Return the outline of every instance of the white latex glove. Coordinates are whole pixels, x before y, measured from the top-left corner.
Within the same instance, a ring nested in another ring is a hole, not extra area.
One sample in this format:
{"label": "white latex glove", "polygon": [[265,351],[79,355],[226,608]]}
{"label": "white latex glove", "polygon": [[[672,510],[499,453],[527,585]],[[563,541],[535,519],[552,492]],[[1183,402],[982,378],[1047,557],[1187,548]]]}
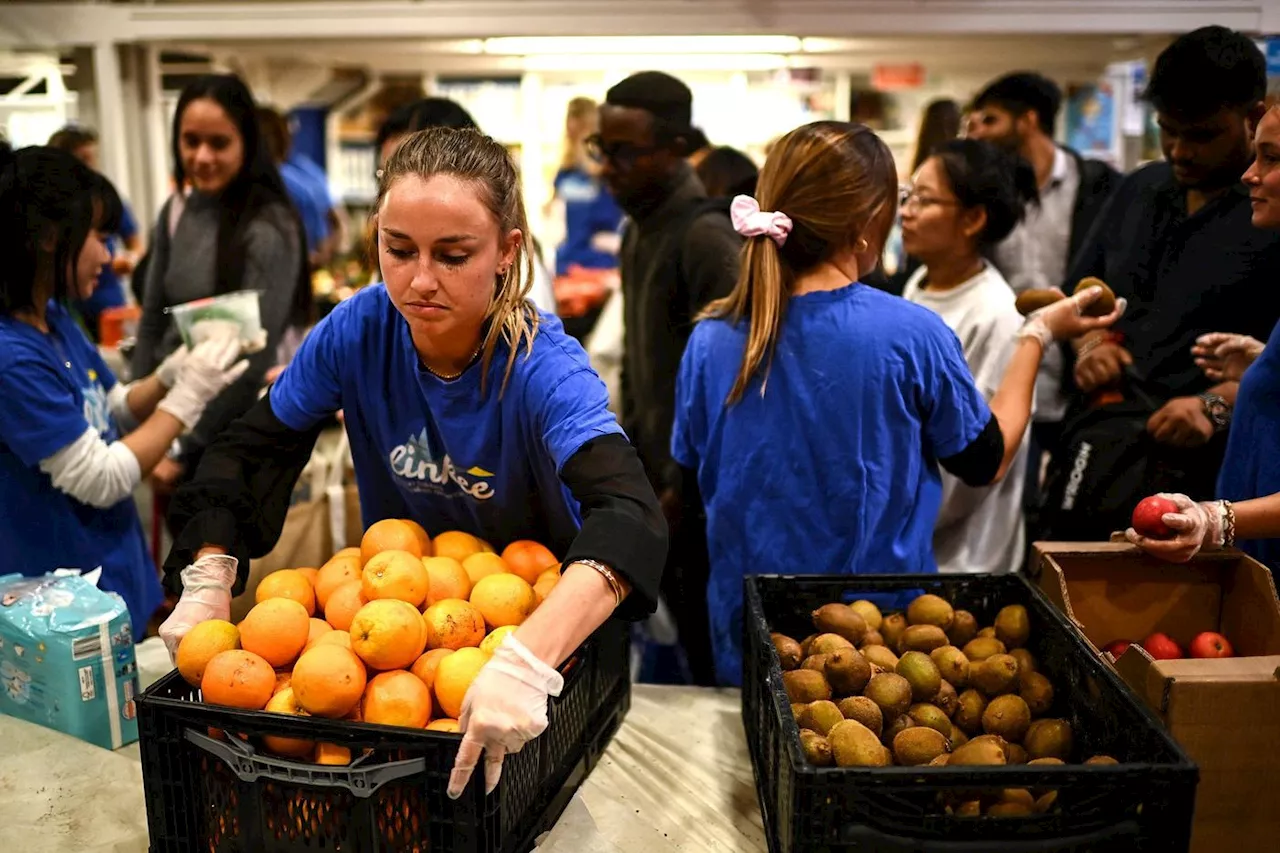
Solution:
{"label": "white latex glove", "polygon": [[154,374],[160,383],[167,389],[172,389],[175,385],[182,368],[191,352],[186,346],[182,345],[172,353],[159,365]]}
{"label": "white latex glove", "polygon": [[175,658],[178,646],[184,636],[198,623],[212,619],[230,620],[231,590],[237,576],[238,559],[228,555],[205,555],[182,570],[183,593],[173,611],[159,629],[159,633],[169,652],[171,659]]}
{"label": "white latex glove", "polygon": [[1173,501],[1178,507],[1177,513],[1166,513],[1162,518],[1163,522],[1177,534],[1174,538],[1162,540],[1144,537],[1131,527],[1124,532],[1128,540],[1150,554],[1172,562],[1187,562],[1204,548],[1222,547],[1225,541],[1225,507],[1221,501],[1197,503],[1185,495],[1162,493],[1157,496]]}
{"label": "white latex glove", "polygon": [[1192,349],[1195,362],[1209,379],[1215,382],[1239,381],[1245,370],[1263,353],[1265,343],[1247,335],[1226,333],[1210,333],[1199,337]]}
{"label": "white latex glove", "polygon": [[180,369],[174,386],[156,407],[177,417],[189,430],[196,425],[209,402],[242,375],[248,368],[248,360],[235,361],[241,351],[241,343],[236,337],[221,337],[205,341],[193,348]]}
{"label": "white latex glove", "polygon": [[459,725],[464,735],[449,782],[448,794],[453,800],[461,796],[484,751],[486,794],[494,791],[500,778],[504,755],[519,752],[525,743],[541,734],[548,725],[547,706],[548,696],[559,696],[564,684],[562,675],[540,660],[513,635],[509,635],[480,671],[465,695]]}
{"label": "white latex glove", "polygon": [[1044,351],[1056,340],[1065,340],[1075,338],[1095,330],[1109,327],[1124,314],[1127,304],[1125,299],[1117,297],[1114,310],[1107,316],[1096,318],[1086,316],[1081,312],[1101,296],[1102,290],[1097,287],[1091,287],[1079,293],[1048,305],[1030,314],[1016,337],[1030,337],[1039,341]]}

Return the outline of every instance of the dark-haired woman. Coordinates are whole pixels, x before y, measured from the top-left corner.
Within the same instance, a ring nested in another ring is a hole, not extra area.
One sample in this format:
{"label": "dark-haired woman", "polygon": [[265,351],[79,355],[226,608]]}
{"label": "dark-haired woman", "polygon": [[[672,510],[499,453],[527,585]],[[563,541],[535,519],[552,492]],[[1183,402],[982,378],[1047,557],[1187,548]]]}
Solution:
{"label": "dark-haired woman", "polygon": [[150,242],[142,316],[132,366],[134,375],[146,375],[183,343],[165,308],[195,300],[240,291],[259,291],[262,328],[267,332],[266,347],[251,357],[247,373],[205,413],[203,420],[153,472],[153,482],[163,494],[192,473],[205,447],[236,418],[253,406],[267,371],[275,365],[277,347],[288,325],[306,325],[311,297],[304,231],[258,127],[254,100],[243,82],[232,75],[210,75],[193,82],[183,91],[175,111],[172,143],[176,192],[162,208]]}
{"label": "dark-haired woman", "polygon": [[[983,396],[990,402],[999,388],[1016,345],[1016,334],[1024,320],[1015,307],[1014,293],[998,269],[984,258],[984,252],[1005,238],[1023,217],[1026,205],[1036,198],[1035,176],[1029,165],[986,143],[973,140],[955,140],[944,144],[923,162],[901,207],[903,247],[923,264],[907,281],[903,297],[936,312],[959,337],[966,361]],[[1021,566],[1025,545],[1022,503],[1025,477],[1006,477],[994,485],[969,486],[953,475],[942,472],[942,498],[932,543],[940,572],[1009,572]],[[1024,438],[1013,464],[1016,471],[1026,467],[1027,443]]]}
{"label": "dark-haired woman", "polygon": [[67,153],[48,148],[28,148],[15,153],[0,151],[0,311],[0,540],[13,558],[6,567],[34,577],[61,568],[102,569],[99,586],[122,596],[139,637],[163,597],[159,581],[146,547],[131,493],[162,458],[174,439],[199,420],[208,402],[246,370],[247,364],[232,365],[241,351],[238,340],[225,337],[170,354],[154,373],[127,385],[119,384],[67,310],[68,303],[91,298],[110,254],[104,242],[118,224],[121,203],[107,180]]}

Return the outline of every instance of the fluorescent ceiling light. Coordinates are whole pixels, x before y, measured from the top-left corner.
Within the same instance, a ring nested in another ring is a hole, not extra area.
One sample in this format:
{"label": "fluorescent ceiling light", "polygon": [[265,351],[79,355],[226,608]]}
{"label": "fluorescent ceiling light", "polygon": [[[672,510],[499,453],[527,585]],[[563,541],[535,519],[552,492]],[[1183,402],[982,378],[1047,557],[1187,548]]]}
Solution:
{"label": "fluorescent ceiling light", "polygon": [[537,54],[525,57],[523,64],[525,69],[531,71],[594,71],[605,70],[632,71],[658,67],[674,71],[768,71],[789,67],[788,57],[778,54],[627,54],[606,56]]}
{"label": "fluorescent ceiling light", "polygon": [[800,51],[801,39],[791,36],[749,35],[745,36],[669,36],[565,37],[498,37],[485,40],[484,53],[497,55],[576,54],[637,54],[790,53]]}

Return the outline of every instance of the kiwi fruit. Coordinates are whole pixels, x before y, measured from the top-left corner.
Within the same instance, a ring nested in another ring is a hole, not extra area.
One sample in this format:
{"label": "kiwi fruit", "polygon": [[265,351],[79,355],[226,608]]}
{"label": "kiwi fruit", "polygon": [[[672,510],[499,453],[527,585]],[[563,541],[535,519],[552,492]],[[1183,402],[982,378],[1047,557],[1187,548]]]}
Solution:
{"label": "kiwi fruit", "polygon": [[1100,279],[1091,276],[1080,279],[1072,295],[1082,292],[1091,287],[1097,286],[1101,288],[1102,292],[1098,298],[1081,312],[1084,316],[1095,317],[1105,317],[1115,309],[1115,295],[1108,285]]}
{"label": "kiwi fruit", "polygon": [[979,627],[973,614],[966,610],[955,610],[952,624],[946,633],[951,644],[957,647],[962,647],[976,637]]}
{"label": "kiwi fruit", "polygon": [[906,616],[901,613],[893,613],[883,617],[879,630],[888,648],[898,649],[900,639],[908,626]]}
{"label": "kiwi fruit", "polygon": [[1031,673],[1039,671],[1038,663],[1034,655],[1028,650],[1024,648],[1016,648],[1007,652],[1017,661],[1019,669],[1019,678],[1022,679],[1026,677]]}
{"label": "kiwi fruit", "polygon": [[976,738],[952,751],[948,766],[983,766],[1002,765],[1007,764],[1005,746],[996,739],[982,739]]}
{"label": "kiwi fruit", "polygon": [[1069,760],[1073,745],[1073,735],[1070,723],[1060,719],[1045,719],[1032,731],[1027,731],[1023,744],[1030,758],[1056,757],[1065,761]]}
{"label": "kiwi fruit", "polygon": [[815,634],[811,634],[800,642],[802,655],[802,659],[809,657],[811,653],[810,647],[813,641],[819,635]]}
{"label": "kiwi fruit", "polygon": [[970,736],[974,735],[982,731],[982,717],[987,705],[987,700],[978,690],[970,689],[959,694],[956,710],[952,717],[953,724]]}
{"label": "kiwi fruit", "polygon": [[952,745],[953,749],[969,741],[969,737],[953,722],[949,739]]}
{"label": "kiwi fruit", "polygon": [[1026,763],[1030,766],[1058,766],[1065,765],[1064,761],[1057,758],[1049,757],[1045,758],[1029,759]]}
{"label": "kiwi fruit", "polygon": [[830,688],[821,672],[807,669],[799,669],[783,673],[782,678],[784,687],[792,703],[808,704],[815,701],[832,698]]}
{"label": "kiwi fruit", "polygon": [[1118,765],[1119,763],[1116,759],[1108,755],[1094,755],[1083,763],[1087,765]]}
{"label": "kiwi fruit", "polygon": [[1018,686],[1018,677],[1017,663],[1010,655],[998,654],[984,660],[972,668],[970,674],[970,684],[989,697],[994,697],[1002,694],[1016,691]]}
{"label": "kiwi fruit", "polygon": [[867,625],[867,630],[872,631],[878,631],[882,621],[884,621],[884,617],[877,606],[863,598],[860,598],[849,606],[849,610],[853,611],[863,618],[863,624]]}
{"label": "kiwi fruit", "polygon": [[884,639],[879,630],[873,629],[869,629],[864,635],[862,641],[859,645],[859,649],[874,645],[882,646],[886,645]]}
{"label": "kiwi fruit", "polygon": [[895,671],[899,660],[898,656],[885,646],[875,645],[862,647],[861,653],[868,662],[879,667],[883,670],[891,672]]}
{"label": "kiwi fruit", "polygon": [[994,639],[996,637],[994,626],[989,626],[980,629],[977,634],[976,638],[990,638]]}
{"label": "kiwi fruit", "polygon": [[883,730],[883,714],[879,706],[872,700],[864,696],[853,696],[841,700],[838,704],[838,708],[845,719],[855,720],[865,726],[879,737]]}
{"label": "kiwi fruit", "polygon": [[965,645],[962,652],[969,661],[971,666],[976,663],[997,654],[1007,654],[1007,649],[1003,643],[993,637],[988,638],[978,637]]}
{"label": "kiwi fruit", "polygon": [[807,762],[812,765],[822,767],[834,765],[834,759],[831,745],[827,738],[815,732],[806,729],[800,732],[800,742],[803,753]]}
{"label": "kiwi fruit", "polygon": [[937,667],[926,653],[916,651],[907,651],[901,657],[895,671],[911,685],[912,698],[917,702],[925,702],[936,696],[941,684],[941,676]]}
{"label": "kiwi fruit", "polygon": [[854,645],[841,635],[832,633],[824,633],[817,636],[810,645],[809,655],[830,654],[841,649],[854,649]]}
{"label": "kiwi fruit", "polygon": [[918,703],[910,707],[907,714],[918,726],[934,729],[945,738],[949,738],[952,726],[951,721],[943,711],[935,705],[927,703]]}
{"label": "kiwi fruit", "polygon": [[954,610],[950,603],[935,594],[924,594],[911,601],[906,612],[908,623],[913,626],[920,625],[930,625],[935,626],[944,631],[952,625],[954,618]]}
{"label": "kiwi fruit", "polygon": [[843,604],[831,603],[823,606],[812,612],[811,616],[816,629],[824,634],[836,634],[855,646],[860,642],[867,629],[866,623],[860,615]]}
{"label": "kiwi fruit", "polygon": [[838,696],[849,696],[860,693],[865,687],[872,675],[871,665],[862,654],[855,650],[838,650],[827,656],[825,664],[825,674],[834,694]]}
{"label": "kiwi fruit", "polygon": [[874,733],[857,721],[845,720],[833,727],[828,736],[836,764],[841,767],[864,766],[887,766],[889,762],[889,754]]}
{"label": "kiwi fruit", "polygon": [[1042,716],[1048,712],[1052,706],[1054,695],[1054,691],[1050,680],[1036,671],[1024,675],[1019,667],[1019,694],[1026,702],[1032,715],[1037,717]]}
{"label": "kiwi fruit", "polygon": [[930,651],[930,658],[938,669],[942,678],[951,683],[956,689],[963,689],[967,686],[970,672],[970,662],[960,649],[953,645],[948,645]]}
{"label": "kiwi fruit", "polygon": [[[1000,695],[992,699],[987,706],[982,716],[982,724],[984,732],[998,736],[1009,742],[1020,742],[1026,735],[1031,722],[1029,709],[1025,701],[1019,695]],[[1045,755],[1036,755],[1033,757],[1045,757]],[[1028,749],[1028,756],[1032,752]]]}
{"label": "kiwi fruit", "polygon": [[[982,808],[980,800],[967,800],[954,809],[954,815],[962,817],[978,817],[982,815]],[[948,763],[951,763],[949,759]]]}
{"label": "kiwi fruit", "polygon": [[771,638],[781,666],[783,671],[793,670],[799,666],[803,658],[800,644],[793,639],[782,634],[772,633]]}
{"label": "kiwi fruit", "polygon": [[949,753],[941,753],[928,763],[928,766],[946,766],[949,759]]}
{"label": "kiwi fruit", "polygon": [[1005,606],[998,612],[994,625],[996,638],[1005,644],[1007,649],[1014,649],[1025,645],[1030,635],[1029,615],[1025,607],[1021,604]]}
{"label": "kiwi fruit", "polygon": [[951,685],[945,678],[941,683],[938,693],[929,701],[940,709],[950,718],[958,706],[958,693],[955,687]]}
{"label": "kiwi fruit", "polygon": [[1030,810],[1034,805],[1035,800],[1029,790],[1022,788],[1009,788],[1001,790],[1000,802],[1021,804]]}
{"label": "kiwi fruit", "polygon": [[1018,295],[1015,301],[1015,309],[1024,316],[1028,316],[1038,310],[1063,299],[1065,295],[1057,290],[1041,288],[1032,288],[1024,291]]}
{"label": "kiwi fruit", "polygon": [[825,667],[826,661],[829,656],[825,654],[814,654],[805,658],[800,668],[825,673]]}
{"label": "kiwi fruit", "polygon": [[908,714],[903,714],[890,722],[883,730],[880,735],[882,743],[887,746],[891,747],[897,735],[905,730],[915,727],[915,722]]}
{"label": "kiwi fruit", "polygon": [[807,706],[806,704],[796,703],[791,703],[791,709],[794,719],[799,720],[801,714]]}
{"label": "kiwi fruit", "polygon": [[905,630],[900,641],[902,651],[916,651],[928,654],[935,649],[948,645],[946,636],[942,629],[932,625],[912,625]]}
{"label": "kiwi fruit", "polygon": [[1033,809],[1036,813],[1044,814],[1051,810],[1056,803],[1058,797],[1058,793],[1055,789],[1045,793],[1036,800]]}
{"label": "kiwi fruit", "polygon": [[849,609],[858,614],[863,620],[868,630],[873,631],[879,631],[883,618],[882,614],[878,607],[872,602],[868,600],[863,599],[855,601],[848,605]]}
{"label": "kiwi fruit", "polygon": [[987,809],[986,815],[993,817],[1022,817],[1032,815],[1032,808],[1026,805],[1019,803],[1001,801]]}
{"label": "kiwi fruit", "polygon": [[845,718],[835,703],[829,700],[818,700],[807,705],[798,720],[800,726],[826,736],[832,727]]}
{"label": "kiwi fruit", "polygon": [[893,720],[905,713],[910,706],[913,694],[911,685],[906,679],[895,673],[882,673],[872,677],[865,688],[863,695],[875,702],[880,707],[885,720]]}
{"label": "kiwi fruit", "polygon": [[1006,748],[1006,753],[1007,763],[1011,765],[1020,764],[1026,764],[1028,761],[1028,755],[1026,751],[1020,744],[1014,743],[1009,743]]}
{"label": "kiwi fruit", "polygon": [[894,756],[898,764],[906,766],[916,766],[928,763],[938,756],[947,752],[949,748],[948,740],[944,735],[932,728],[921,726],[917,726],[899,732],[894,738],[892,748]]}

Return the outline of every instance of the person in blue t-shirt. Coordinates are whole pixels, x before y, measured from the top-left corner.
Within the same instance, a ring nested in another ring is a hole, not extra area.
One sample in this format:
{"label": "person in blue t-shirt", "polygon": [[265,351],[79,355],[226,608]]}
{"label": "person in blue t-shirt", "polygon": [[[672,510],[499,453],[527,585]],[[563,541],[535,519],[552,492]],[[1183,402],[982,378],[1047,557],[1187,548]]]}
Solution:
{"label": "person in blue t-shirt", "polygon": [[567,110],[565,148],[561,165],[554,179],[555,199],[563,204],[565,235],[556,252],[556,277],[571,275],[574,267],[595,270],[612,270],[618,267],[619,230],[624,216],[621,209],[599,177],[599,169],[586,154],[585,141],[598,128],[597,105],[592,99],[582,97],[571,100]]}
{"label": "person in blue t-shirt", "polygon": [[725,684],[741,683],[742,580],[752,573],[895,573],[936,572],[931,542],[941,496],[938,464],[971,486],[987,485],[1003,477],[1016,455],[1030,416],[1034,382],[1044,348],[1052,341],[1113,323],[1123,306],[1106,318],[1085,318],[1078,312],[1100,295],[1097,288],[1050,306],[1026,322],[1000,386],[989,405],[975,384],[956,336],[936,313],[857,282],[876,265],[896,211],[899,190],[893,158],[885,144],[865,125],[819,121],[791,132],[775,145],[759,178],[759,201],[739,195],[730,210],[736,229],[747,238],[739,281],[729,297],[710,303],[693,333],[679,368],[672,454],[704,501],[711,568],[708,599],[718,681]]}
{"label": "person in blue t-shirt", "polygon": [[154,374],[125,386],[119,383],[71,317],[67,304],[91,297],[109,253],[104,242],[119,221],[120,200],[107,180],[65,152],[47,148],[28,148],[15,153],[0,151],[0,284],[0,512],[0,536],[20,573],[35,576],[66,567],[88,571],[101,566],[100,588],[120,594],[129,610],[135,635],[140,638],[163,596],[132,499],[132,492],[184,430],[197,422],[207,403],[244,370],[246,364],[232,365],[240,350],[239,340],[224,337],[171,355]]}
{"label": "person in blue t-shirt", "polygon": [[261,134],[293,205],[301,220],[306,238],[309,261],[313,268],[323,266],[331,258],[333,247],[331,238],[330,215],[331,202],[326,181],[316,181],[314,174],[289,161],[293,138],[287,120],[278,110],[260,105],[256,111]]}
{"label": "person in blue t-shirt", "polygon": [[166,563],[167,581],[183,588],[182,598],[160,632],[172,648],[196,622],[228,616],[233,586],[242,587],[250,557],[270,552],[282,529],[290,493],[328,416],[343,410],[366,526],[385,518],[411,518],[433,534],[460,528],[497,545],[531,537],[565,556],[562,578],[540,607],[500,646],[467,693],[459,722],[464,734],[448,793],[460,795],[484,751],[487,789],[496,786],[504,753],[517,750],[547,726],[546,703],[563,685],[555,668],[614,612],[636,619],[653,611],[667,546],[664,517],[634,449],[607,408],[607,394],[581,347],[528,301],[531,277],[527,223],[514,163],[504,146],[475,130],[435,127],[412,134],[395,148],[381,171],[375,219],[379,262],[385,283],[369,286],[339,306],[314,329],[268,395],[210,446],[194,481],[177,492],[171,520],[180,532]]}
{"label": "person in blue t-shirt", "polygon": [[[88,299],[77,301],[74,306],[90,339],[97,342],[100,332],[100,319],[103,311],[128,305],[123,282],[121,276],[130,274],[142,247],[136,220],[128,204],[122,201],[119,220],[112,234],[107,235],[106,246],[112,258],[102,266],[97,287]],[[92,128],[69,125],[58,130],[49,138],[48,145],[70,153],[94,171],[98,171],[98,135]]]}

